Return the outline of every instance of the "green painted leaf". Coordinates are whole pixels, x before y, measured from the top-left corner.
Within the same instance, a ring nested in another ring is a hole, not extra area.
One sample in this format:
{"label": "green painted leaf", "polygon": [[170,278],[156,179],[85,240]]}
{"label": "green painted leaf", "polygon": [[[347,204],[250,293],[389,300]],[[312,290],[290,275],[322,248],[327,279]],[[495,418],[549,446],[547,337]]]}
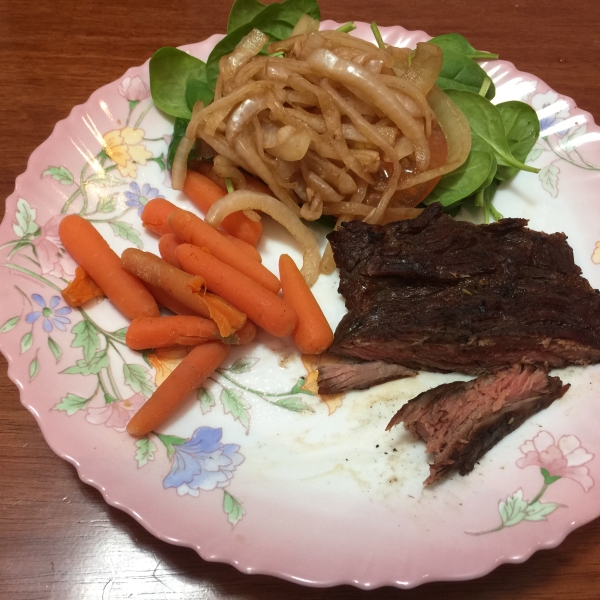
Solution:
{"label": "green painted leaf", "polygon": [[104,170],[100,170],[89,176],[85,181],[85,186],[106,187],[115,187],[126,184],[124,180],[117,177],[110,172]]}
{"label": "green painted leaf", "polygon": [[237,374],[243,373],[251,369],[260,359],[253,357],[244,357],[237,360],[228,368],[225,370]]}
{"label": "green painted leaf", "polygon": [[68,169],[64,167],[50,167],[42,173],[42,177],[46,176],[50,176],[64,185],[69,185],[74,183],[74,177]]}
{"label": "green painted leaf", "polygon": [[186,102],[186,89],[190,81],[206,81],[206,63],[180,50],[170,47],[163,47],[154,53],[150,61],[150,87],[153,101],[159,109],[171,116],[187,119],[191,119],[191,111]]}
{"label": "green painted leaf", "polygon": [[135,445],[137,449],[135,456],[135,458],[138,464],[138,468],[145,466],[148,462],[154,460],[154,453],[156,452],[157,448],[152,439],[148,437],[146,437],[136,440]]}
{"label": "green painted leaf", "polygon": [[148,398],[154,391],[154,386],[150,380],[150,376],[146,368],[140,365],[134,364],[123,364],[123,371],[125,383],[136,393],[141,393]]}
{"label": "green painted leaf", "polygon": [[303,403],[299,398],[294,397],[290,397],[277,400],[278,401],[273,402],[274,405],[287,410],[295,412],[306,412],[304,411],[314,412],[313,408]]}
{"label": "green painted leaf", "polygon": [[236,391],[228,388],[223,388],[220,397],[225,413],[229,413],[233,416],[234,420],[239,420],[246,430],[248,430],[250,421],[250,416],[247,409],[242,400]]}
{"label": "green painted leaf", "polygon": [[58,344],[50,337],[48,337],[48,343],[49,347],[53,354],[55,358],[57,363],[61,360],[62,354],[62,350]]}
{"label": "green painted leaf", "polygon": [[223,506],[223,510],[228,516],[228,521],[233,525],[237,524],[243,517],[245,515],[245,511],[240,502],[233,496],[226,491],[224,491]]}
{"label": "green painted leaf", "polygon": [[85,408],[87,404],[92,398],[83,398],[74,394],[69,393],[66,397],[62,398],[60,403],[54,406],[54,409],[60,411],[65,411],[69,417],[78,411]]}
{"label": "green painted leaf", "polygon": [[315,19],[320,20],[320,12],[317,0],[285,0],[284,2],[271,4],[256,14],[252,20],[238,27],[230,33],[217,44],[211,53],[206,64],[206,80],[209,86],[214,89],[218,74],[218,63],[221,57],[232,52],[241,40],[255,27],[269,36],[269,43],[287,38],[298,21],[305,13]]}
{"label": "green painted leaf", "polygon": [[450,33],[434,37],[428,42],[436,45],[445,50],[452,50],[462,54],[472,59],[484,59],[488,60],[497,59],[498,55],[483,51],[477,50],[468,42],[468,40],[458,33]]}
{"label": "green painted leaf", "polygon": [[486,181],[490,175],[492,179],[496,169],[496,162],[493,154],[487,151],[471,150],[465,163],[453,171],[442,176],[438,183],[423,202],[428,205],[435,202],[439,202],[444,206],[449,206],[469,196],[478,190]]}
{"label": "green painted leaf", "polygon": [[27,333],[22,336],[20,344],[21,353],[24,353],[30,349],[32,345],[33,341],[33,335],[31,331]]}
{"label": "green painted leaf", "polygon": [[143,244],[141,240],[137,231],[129,224],[125,222],[119,221],[111,222],[110,221],[110,225],[115,235],[121,238],[129,241],[136,245],[139,249],[143,248]]}
{"label": "green painted leaf", "polygon": [[449,89],[445,92],[458,106],[468,119],[471,129],[471,135],[474,143],[478,146],[484,147],[495,155],[498,164],[536,173],[540,170],[524,164],[512,155],[507,140],[502,117],[499,110],[485,98],[476,93]]}
{"label": "green painted leaf", "polygon": [[31,236],[38,232],[39,228],[35,220],[37,215],[36,209],[31,207],[27,201],[20,197],[17,202],[17,211],[15,215],[16,223],[13,223],[13,230],[18,237],[23,237],[27,235]]}
{"label": "green painted leaf", "polygon": [[306,381],[306,377],[300,377],[296,383],[292,388],[290,392],[290,394],[292,394],[301,393],[301,389],[303,385],[304,385]]}
{"label": "green painted leaf", "polygon": [[62,373],[67,374],[79,374],[88,375],[93,374],[97,375],[100,371],[109,366],[109,359],[106,350],[100,350],[92,357],[90,361],[83,359],[78,360],[75,365],[64,370]]}
{"label": "green painted leaf", "polygon": [[180,445],[188,441],[184,438],[176,436],[170,435],[158,434],[158,437],[165,446],[167,451],[168,458],[171,458],[175,452],[174,447],[176,445]]}
{"label": "green painted leaf", "polygon": [[[509,101],[495,105],[501,115],[509,148],[513,156],[521,162],[525,162],[538,139],[540,132],[540,122],[534,109],[526,103],[517,101]],[[513,167],[499,166],[496,177],[501,180],[508,180],[515,176],[519,170]]]}
{"label": "green painted leaf", "polygon": [[34,379],[37,375],[39,373],[40,367],[39,362],[37,356],[31,361],[31,362],[29,366],[29,377],[30,381]]}
{"label": "green painted leaf", "polygon": [[98,201],[96,208],[96,211],[100,213],[110,213],[114,211],[116,207],[116,203],[115,201],[118,194],[114,193],[107,196],[101,197]]}
{"label": "green painted leaf", "polygon": [[0,328],[0,333],[4,333],[12,330],[19,322],[20,318],[18,315],[7,320]]}
{"label": "green painted leaf", "polygon": [[557,475],[551,476],[546,468],[541,468],[541,472],[544,478],[544,480],[545,484],[549,485],[562,478],[561,477]]}
{"label": "green painted leaf", "polygon": [[85,360],[87,362],[91,361],[100,343],[98,332],[95,326],[91,321],[86,319],[76,324],[72,329],[72,333],[74,333],[75,337],[71,345],[73,347],[82,347]]}
{"label": "green painted leaf", "polygon": [[524,519],[526,515],[527,503],[523,498],[521,488],[511,496],[509,496],[505,502],[501,501],[499,504],[499,510],[503,525],[507,527],[515,525]]}
{"label": "green painted leaf", "polygon": [[216,405],[216,401],[211,391],[203,387],[198,390],[197,394],[197,398],[200,403],[202,414],[206,414]]}
{"label": "green painted leaf", "polygon": [[124,327],[111,333],[120,340],[125,341],[128,328],[129,327]]}
{"label": "green painted leaf", "polygon": [[539,178],[542,184],[542,187],[554,198],[556,198],[558,194],[558,186],[560,169],[557,165],[550,164],[542,168],[539,173]]}
{"label": "green painted leaf", "polygon": [[492,99],[495,94],[495,87],[487,74],[482,67],[469,57],[462,54],[451,49],[442,48],[443,56],[443,65],[435,84],[443,90],[455,90],[468,91],[478,95],[486,80],[490,80],[488,88],[484,98]]}
{"label": "green painted leaf", "polygon": [[115,397],[108,393],[104,393],[103,397],[104,397],[105,402],[107,405],[116,402],[118,402],[118,398]]}
{"label": "green painted leaf", "polygon": [[527,157],[525,162],[532,162],[538,159],[544,151],[544,148],[538,144],[535,144],[534,146]]}
{"label": "green painted leaf", "polygon": [[232,6],[229,16],[227,26],[227,34],[248,23],[259,13],[265,8],[265,5],[257,0],[235,0]]}
{"label": "green painted leaf", "polygon": [[523,518],[528,521],[539,521],[546,520],[546,517],[562,505],[555,503],[542,503],[536,500],[536,502],[529,504],[526,510],[526,516]]}

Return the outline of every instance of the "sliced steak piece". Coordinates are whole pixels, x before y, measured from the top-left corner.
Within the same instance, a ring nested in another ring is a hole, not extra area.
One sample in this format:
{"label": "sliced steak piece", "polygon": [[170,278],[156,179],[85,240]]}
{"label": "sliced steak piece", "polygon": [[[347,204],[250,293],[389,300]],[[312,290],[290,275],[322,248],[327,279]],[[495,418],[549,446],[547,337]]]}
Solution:
{"label": "sliced steak piece", "polygon": [[570,385],[563,385],[559,377],[550,377],[542,367],[514,365],[493,373],[481,376],[471,381],[444,384],[422,393],[404,405],[392,418],[386,429],[390,429],[400,422],[418,438],[426,441],[426,452],[434,454],[434,462],[430,466],[430,474],[424,483],[428,485],[446,476],[452,468],[458,468],[460,474],[465,475],[473,470],[475,463],[501,439],[520,425],[530,416],[547,407],[556,399],[562,397]]}
{"label": "sliced steak piece", "polygon": [[379,361],[362,363],[346,364],[340,363],[319,366],[318,381],[319,394],[333,394],[346,392],[352,390],[361,390],[396,379],[415,376],[417,372],[400,365]]}
{"label": "sliced steak piece", "polygon": [[574,263],[573,254],[564,234],[545,234],[528,229],[524,219],[505,219],[490,225],[477,225],[452,219],[437,204],[429,206],[415,219],[377,227],[356,221],[349,222],[328,236],[340,271],[340,292],[344,295],[348,312],[337,327],[331,353],[370,361],[381,360],[401,364],[409,368],[478,374],[517,362],[547,364],[551,367],[600,362],[600,293],[592,288]]}

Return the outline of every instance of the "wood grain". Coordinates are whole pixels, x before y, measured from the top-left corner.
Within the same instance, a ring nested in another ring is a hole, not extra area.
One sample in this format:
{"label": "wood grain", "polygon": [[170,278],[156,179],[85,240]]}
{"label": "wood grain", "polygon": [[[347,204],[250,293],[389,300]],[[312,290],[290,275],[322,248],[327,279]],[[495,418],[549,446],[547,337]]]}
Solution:
{"label": "wood grain", "polygon": [[[18,389],[8,378],[6,361],[2,357],[0,371],[0,597],[14,600],[111,598],[294,599],[365,599],[368,593],[348,586],[326,589],[310,589],[266,576],[241,574],[231,566],[205,562],[189,549],[171,546],[154,538],[128,515],[107,505],[98,491],[80,482],[73,467],[55,456],[45,442],[33,416],[20,406]],[[0,199],[13,192],[15,178],[26,169],[28,155],[49,136],[56,122],[67,117],[73,105],[84,103],[94,90],[120,77],[131,66],[141,64],[163,45],[177,46],[198,41],[225,28],[229,3],[181,0],[175,3],[104,0],[101,4],[88,0],[39,0],[35,2],[0,2]],[[463,32],[476,47],[496,51],[502,58],[514,62],[520,70],[535,73],[559,93],[574,97],[580,107],[600,117],[596,62],[600,49],[599,23],[600,5],[589,1],[568,4],[554,0],[490,0],[483,2],[424,0],[414,3],[393,1],[322,0],[323,17],[338,20],[377,21],[380,26],[401,24],[409,29],[422,29],[432,35],[452,31]],[[468,582],[433,583],[407,591],[385,588],[369,592],[369,599],[402,598],[568,599],[597,599],[600,586],[600,521],[596,520],[573,533],[556,549],[539,552],[523,565],[503,565],[483,578]]]}

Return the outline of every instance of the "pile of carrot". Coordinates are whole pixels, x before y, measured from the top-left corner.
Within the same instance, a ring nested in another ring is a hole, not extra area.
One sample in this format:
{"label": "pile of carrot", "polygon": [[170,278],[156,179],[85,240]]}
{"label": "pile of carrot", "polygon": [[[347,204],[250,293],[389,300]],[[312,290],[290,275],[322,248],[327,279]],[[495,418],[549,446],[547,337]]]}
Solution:
{"label": "pile of carrot", "polygon": [[[242,213],[231,214],[221,225],[224,231],[214,229],[193,213],[179,208],[165,199],[158,198],[147,203],[142,214],[142,222],[147,229],[161,236],[159,242],[160,256],[132,248],[125,250],[119,258],[90,223],[76,215],[67,216],[61,222],[59,233],[65,247],[80,266],[77,277],[63,292],[66,302],[75,307],[98,295],[106,295],[123,314],[132,319],[126,335],[126,345],[135,350],[176,346],[192,348],[179,365],[132,418],[127,427],[129,434],[143,436],[159,427],[186,398],[206,380],[228,357],[231,344],[247,344],[255,338],[257,326],[276,336],[292,336],[299,350],[306,354],[318,354],[326,350],[333,342],[333,333],[313,295],[293,260],[285,254],[280,257],[278,278],[263,266],[256,248],[262,234],[262,223],[251,219]],[[226,192],[208,177],[189,170],[183,190],[193,203],[204,212]],[[175,316],[159,316],[159,304],[173,312]]]}

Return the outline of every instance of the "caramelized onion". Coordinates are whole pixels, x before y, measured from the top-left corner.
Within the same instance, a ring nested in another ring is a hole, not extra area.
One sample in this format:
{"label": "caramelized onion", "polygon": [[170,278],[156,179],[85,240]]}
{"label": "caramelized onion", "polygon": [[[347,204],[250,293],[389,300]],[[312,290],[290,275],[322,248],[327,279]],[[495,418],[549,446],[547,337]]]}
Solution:
{"label": "caramelized onion", "polygon": [[204,220],[216,229],[225,217],[234,212],[250,209],[264,212],[285,227],[296,240],[303,250],[303,263],[301,272],[308,285],[312,286],[316,281],[319,275],[320,256],[317,242],[313,234],[300,220],[297,215],[276,199],[265,194],[243,190],[230,193],[217,201],[211,206]]}

